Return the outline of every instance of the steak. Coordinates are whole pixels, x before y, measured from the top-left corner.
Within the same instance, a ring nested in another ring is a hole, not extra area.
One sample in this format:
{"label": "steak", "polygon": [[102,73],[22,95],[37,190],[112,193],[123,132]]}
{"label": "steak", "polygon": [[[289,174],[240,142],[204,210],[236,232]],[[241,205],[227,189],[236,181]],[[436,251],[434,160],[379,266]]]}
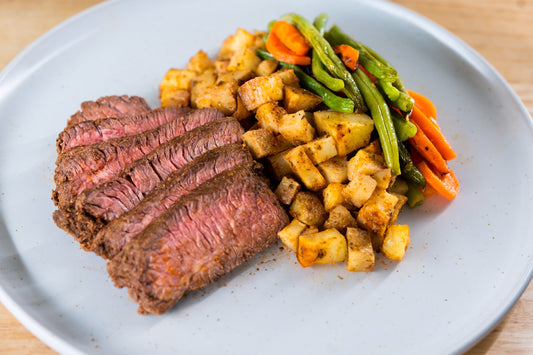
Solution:
{"label": "steak", "polygon": [[133,115],[114,118],[104,118],[90,121],[86,121],[66,127],[59,135],[57,141],[57,151],[60,153],[76,146],[88,145],[121,137],[133,135],[155,128],[189,112],[189,108],[164,108]]}
{"label": "steak", "polygon": [[116,218],[137,205],[144,197],[164,180],[167,176],[208,151],[222,146],[234,143],[241,143],[241,136],[244,132],[238,121],[230,116],[199,127],[160,146],[144,157],[131,164],[120,173],[119,177],[106,183],[84,191],[79,195],[75,203],[75,211],[67,211],[71,219],[68,229],[85,248],[90,248],[90,244],[96,233],[109,221]]}
{"label": "steak", "polygon": [[108,263],[108,270],[117,287],[129,287],[129,294],[139,305],[139,313],[163,314],[175,304],[186,292],[200,288],[215,282],[234,268],[276,241],[276,235],[288,222],[288,216],[269,187],[266,180],[257,174],[257,162],[243,164],[223,172],[182,197],[129,242],[121,252]]}
{"label": "steak", "polygon": [[139,114],[151,110],[150,107],[142,97],[122,95],[124,96],[110,96],[102,97],[94,101],[86,101],[81,104],[81,110],[72,115],[66,125],[73,125],[85,121],[89,121],[103,118],[114,117],[119,117]]}
{"label": "steak", "polygon": [[176,111],[176,119],[154,129],[131,136],[119,138],[86,146],[75,147],[59,155],[56,164],[55,177],[56,189],[53,193],[53,199],[56,205],[66,208],[73,204],[77,195],[84,190],[113,179],[127,165],[147,154],[155,148],[184,133],[207,123],[222,118],[223,114],[215,109],[207,108],[193,111],[179,118],[179,111]]}
{"label": "steak", "polygon": [[252,157],[247,149],[239,144],[231,144],[210,151],[193,160],[182,168],[177,170],[168,176],[166,180],[145,197],[136,207],[110,222],[98,233],[93,242],[93,251],[108,259],[113,258],[134,236],[140,232],[153,220],[166,210],[178,199],[214,176],[239,164],[252,161]]}

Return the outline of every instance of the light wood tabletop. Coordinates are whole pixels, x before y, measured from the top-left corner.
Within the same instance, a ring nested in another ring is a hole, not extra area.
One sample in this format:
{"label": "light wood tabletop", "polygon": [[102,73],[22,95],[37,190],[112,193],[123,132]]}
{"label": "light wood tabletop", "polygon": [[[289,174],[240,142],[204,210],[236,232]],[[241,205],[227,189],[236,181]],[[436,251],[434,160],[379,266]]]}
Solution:
{"label": "light wood tabletop", "polygon": [[[395,0],[395,2],[413,10],[436,22],[459,37],[475,49],[495,67],[511,85],[525,104],[529,112],[533,113],[533,0]],[[20,51],[47,31],[69,17],[101,1],[97,0],[0,0],[0,69],[4,68]],[[530,285],[514,307],[498,326],[474,347],[467,354],[533,354],[533,285]],[[54,354],[55,352],[30,333],[0,303],[0,354]]]}

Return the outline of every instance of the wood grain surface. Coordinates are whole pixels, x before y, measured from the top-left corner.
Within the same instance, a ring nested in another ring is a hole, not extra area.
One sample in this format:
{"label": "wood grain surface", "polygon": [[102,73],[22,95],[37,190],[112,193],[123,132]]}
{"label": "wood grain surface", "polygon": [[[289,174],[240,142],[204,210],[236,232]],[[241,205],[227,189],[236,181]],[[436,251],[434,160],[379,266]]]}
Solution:
{"label": "wood grain surface", "polygon": [[[520,97],[532,115],[533,112],[533,0],[395,0],[395,2],[413,10],[436,22],[459,37],[480,53],[503,75]],[[20,51],[47,31],[69,17],[101,1],[97,0],[0,0],[0,69],[4,68]],[[533,354],[533,287],[531,284],[514,307],[498,326],[474,347],[467,354]],[[0,354],[55,354],[55,352],[31,334],[0,303]]]}

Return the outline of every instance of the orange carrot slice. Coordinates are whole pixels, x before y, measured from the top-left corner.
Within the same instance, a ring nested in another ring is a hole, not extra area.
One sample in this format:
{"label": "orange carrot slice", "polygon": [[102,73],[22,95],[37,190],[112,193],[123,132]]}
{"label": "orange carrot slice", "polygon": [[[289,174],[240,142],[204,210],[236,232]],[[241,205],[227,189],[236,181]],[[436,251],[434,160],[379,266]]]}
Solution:
{"label": "orange carrot slice", "polygon": [[311,65],[311,58],[308,56],[303,56],[297,55],[285,46],[277,36],[271,31],[267,38],[266,49],[273,55],[276,60],[287,63],[297,65]]}
{"label": "orange carrot slice", "polygon": [[271,33],[274,33],[287,48],[296,55],[304,56],[310,51],[311,47],[307,40],[299,31],[296,27],[284,21],[276,21],[271,29]]}
{"label": "orange carrot slice", "polygon": [[446,160],[451,160],[457,157],[456,153],[455,153],[450,144],[446,139],[438,127],[434,124],[432,120],[428,118],[418,106],[416,106],[416,100],[415,105],[410,116],[410,121],[416,124],[430,140],[438,151],[442,156]]}
{"label": "orange carrot slice", "polygon": [[441,155],[437,149],[431,141],[425,134],[422,130],[415,122],[411,121],[417,128],[417,132],[413,137],[409,139],[409,142],[414,149],[428,162],[440,173],[447,173],[449,170],[446,162]]}
{"label": "orange carrot slice", "polygon": [[442,174],[440,175],[434,172],[430,167],[425,161],[420,161],[416,166],[425,178],[427,184],[430,186],[441,195],[450,200],[456,197],[459,191],[459,183],[453,171],[449,169],[448,173]]}
{"label": "orange carrot slice", "polygon": [[344,62],[345,66],[352,71],[353,71],[357,68],[359,55],[359,51],[356,49],[350,46],[345,44],[342,44],[335,47],[334,50],[336,54],[340,54],[343,62]]}

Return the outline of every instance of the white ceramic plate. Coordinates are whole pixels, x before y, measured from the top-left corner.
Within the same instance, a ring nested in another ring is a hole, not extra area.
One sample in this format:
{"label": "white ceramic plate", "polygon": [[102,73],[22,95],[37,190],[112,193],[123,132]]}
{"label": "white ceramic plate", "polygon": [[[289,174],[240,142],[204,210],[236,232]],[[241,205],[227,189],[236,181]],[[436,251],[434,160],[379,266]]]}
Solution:
{"label": "white ceramic plate", "polygon": [[[205,0],[151,2],[136,0],[107,2],[67,21],[30,46],[0,74],[0,299],[17,318],[43,341],[62,353],[225,353],[242,354],[261,353],[449,353],[465,351],[491,329],[513,305],[531,279],[533,247],[529,212],[532,201],[533,153],[531,119],[517,97],[497,72],[468,46],[438,26],[409,11],[387,2],[337,0],[326,5],[324,1],[271,0],[267,2],[228,0],[221,2]],[[126,291],[114,288],[105,272],[105,263],[95,255],[81,251],[76,243],[52,223],[52,195],[56,137],[80,102],[110,94],[134,94],[144,96],[154,106],[158,104],[158,84],[169,67],[182,67],[199,48],[215,54],[223,39],[239,28],[264,29],[269,21],[293,10],[311,19],[324,10],[345,31],[368,44],[394,63],[409,87],[430,97],[438,107],[440,124],[460,156],[451,164],[460,180],[462,191],[452,204],[436,197],[421,208],[402,214],[401,222],[410,224],[412,241],[404,262],[397,264],[380,259],[374,273],[347,273],[342,265],[303,269],[296,265],[294,255],[272,247],[215,285],[189,295],[165,316],[139,316]]]}

